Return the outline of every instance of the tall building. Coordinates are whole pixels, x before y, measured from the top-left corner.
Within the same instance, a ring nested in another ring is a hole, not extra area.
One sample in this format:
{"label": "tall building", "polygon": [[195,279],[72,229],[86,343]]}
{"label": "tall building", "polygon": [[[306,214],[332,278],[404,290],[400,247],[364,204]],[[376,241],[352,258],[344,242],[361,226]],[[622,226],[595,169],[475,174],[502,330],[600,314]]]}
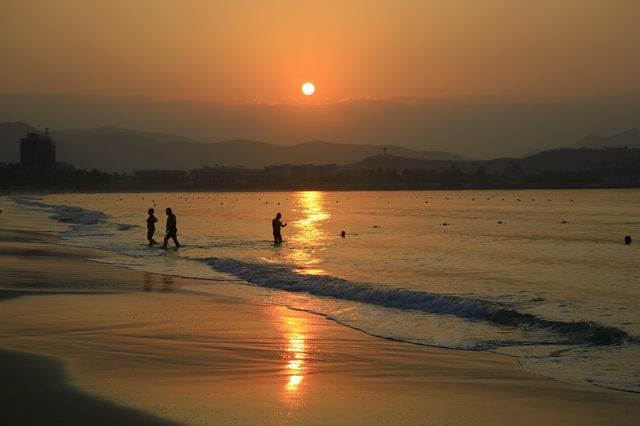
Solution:
{"label": "tall building", "polygon": [[55,169],[56,165],[56,147],[49,134],[48,129],[45,129],[45,134],[33,133],[27,133],[26,137],[21,139],[20,144],[20,163],[24,166],[35,171],[51,171]]}

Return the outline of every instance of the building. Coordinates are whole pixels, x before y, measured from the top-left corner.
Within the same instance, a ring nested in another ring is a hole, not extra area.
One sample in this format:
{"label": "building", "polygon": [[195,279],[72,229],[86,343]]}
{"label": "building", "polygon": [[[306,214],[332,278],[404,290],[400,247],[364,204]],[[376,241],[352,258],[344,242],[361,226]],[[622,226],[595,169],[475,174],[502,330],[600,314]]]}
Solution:
{"label": "building", "polygon": [[217,167],[206,167],[189,170],[189,180],[191,184],[198,186],[206,186],[220,184],[243,184],[259,182],[265,180],[265,174],[264,170],[254,169],[247,169],[241,166],[235,167],[215,166]]}
{"label": "building", "polygon": [[56,147],[49,134],[48,129],[45,129],[45,134],[33,133],[27,133],[26,137],[21,139],[20,144],[20,164],[31,170],[38,171],[53,171],[56,167]]}
{"label": "building", "polygon": [[268,166],[265,168],[267,177],[271,180],[280,181],[284,181],[293,179],[305,181],[314,180],[330,180],[336,177],[339,168],[336,164],[320,165],[314,165],[310,164],[300,165],[282,164],[284,165],[278,165]]}
{"label": "building", "polygon": [[293,165],[289,164],[285,164],[281,165],[273,165],[265,167],[266,174],[269,180],[276,180],[278,181],[287,180],[291,178],[293,174]]}
{"label": "building", "polygon": [[136,170],[134,173],[134,182],[142,184],[154,184],[177,185],[187,184],[189,177],[187,171],[183,170]]}

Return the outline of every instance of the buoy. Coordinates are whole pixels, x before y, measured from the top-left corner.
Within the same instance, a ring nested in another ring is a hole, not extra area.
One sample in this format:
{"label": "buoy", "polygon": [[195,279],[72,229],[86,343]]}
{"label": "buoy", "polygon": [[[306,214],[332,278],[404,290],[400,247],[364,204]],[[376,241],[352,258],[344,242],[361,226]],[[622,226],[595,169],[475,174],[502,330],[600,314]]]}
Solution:
{"label": "buoy", "polygon": [[341,231],[341,237],[344,238],[346,237],[346,233],[343,229],[343,231]]}
{"label": "buoy", "polygon": [[626,245],[627,245],[631,244],[632,240],[631,236],[630,235],[626,235],[628,236],[625,236],[624,241]]}

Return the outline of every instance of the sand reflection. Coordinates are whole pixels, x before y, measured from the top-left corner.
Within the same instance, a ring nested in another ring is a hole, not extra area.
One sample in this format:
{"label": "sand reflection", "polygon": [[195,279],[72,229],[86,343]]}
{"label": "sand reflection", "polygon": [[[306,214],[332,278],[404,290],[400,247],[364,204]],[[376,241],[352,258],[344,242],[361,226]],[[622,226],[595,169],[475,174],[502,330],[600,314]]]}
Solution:
{"label": "sand reflection", "polygon": [[306,341],[307,327],[303,318],[290,317],[286,316],[283,322],[287,342],[284,355],[286,362],[285,372],[287,379],[285,387],[288,394],[293,395],[299,391],[302,385],[308,369],[306,364],[308,352],[308,347]]}
{"label": "sand reflection", "polygon": [[322,221],[329,219],[330,215],[324,208],[324,193],[317,191],[304,191],[296,194],[298,199],[299,206],[302,210],[303,216],[302,218],[294,222],[295,233],[290,238],[295,247],[290,251],[289,256],[293,263],[300,268],[296,272],[307,274],[318,275],[325,273],[322,269],[318,267],[320,260],[314,253],[318,246],[326,237],[325,232],[320,225]]}

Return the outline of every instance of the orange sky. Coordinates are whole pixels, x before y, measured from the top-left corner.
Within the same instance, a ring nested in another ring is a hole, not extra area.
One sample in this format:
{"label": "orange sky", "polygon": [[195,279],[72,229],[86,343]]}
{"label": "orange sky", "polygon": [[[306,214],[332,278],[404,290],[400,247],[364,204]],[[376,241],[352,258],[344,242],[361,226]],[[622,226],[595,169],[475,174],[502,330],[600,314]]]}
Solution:
{"label": "orange sky", "polygon": [[[347,98],[401,96],[434,97],[450,95],[540,97],[575,97],[640,91],[638,41],[640,37],[640,0],[425,0],[305,1],[121,0],[22,0],[0,2],[0,93],[58,93],[142,96],[158,99],[183,99],[226,102],[333,102]],[[303,98],[298,88],[306,79],[317,83],[317,94],[309,99]]]}

